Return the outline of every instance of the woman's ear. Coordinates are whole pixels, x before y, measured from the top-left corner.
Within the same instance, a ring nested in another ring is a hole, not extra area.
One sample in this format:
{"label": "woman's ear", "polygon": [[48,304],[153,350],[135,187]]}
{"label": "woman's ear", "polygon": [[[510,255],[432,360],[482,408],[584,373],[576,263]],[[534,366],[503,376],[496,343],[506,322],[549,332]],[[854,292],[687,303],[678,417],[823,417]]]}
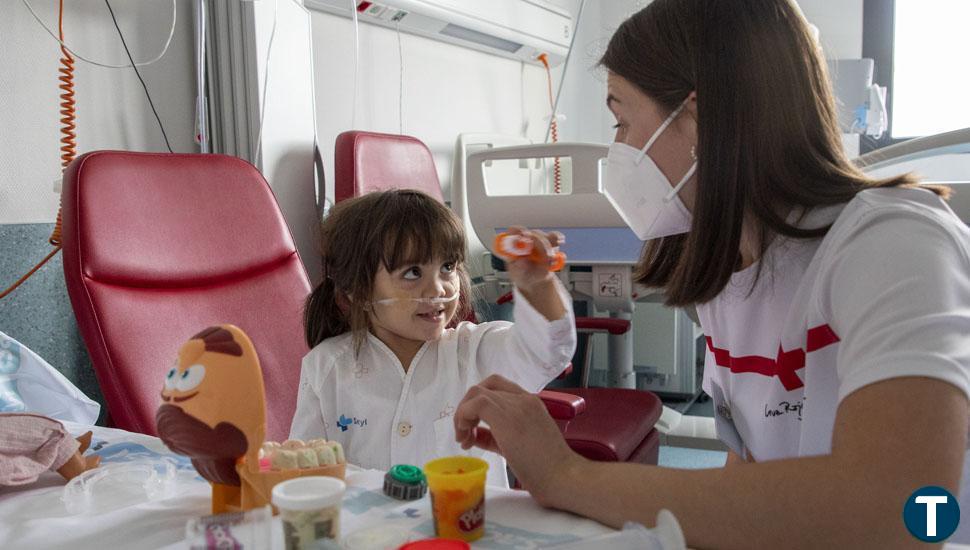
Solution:
{"label": "woman's ear", "polygon": [[692,149],[691,156],[696,161],[696,154],[693,152],[697,142],[697,95],[696,90],[689,93],[685,101],[685,106],[684,110],[687,112],[687,116],[683,118],[681,128],[689,142],[692,144]]}
{"label": "woman's ear", "polygon": [[696,90],[692,90],[688,95],[686,99],[686,103],[685,108],[696,123],[697,117],[697,95]]}

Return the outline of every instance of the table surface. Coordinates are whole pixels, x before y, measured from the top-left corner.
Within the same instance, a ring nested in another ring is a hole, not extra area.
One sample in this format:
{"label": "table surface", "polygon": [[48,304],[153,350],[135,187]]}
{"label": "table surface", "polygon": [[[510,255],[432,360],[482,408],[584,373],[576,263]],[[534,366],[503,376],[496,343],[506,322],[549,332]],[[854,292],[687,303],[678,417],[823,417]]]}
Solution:
{"label": "table surface", "polygon": [[[173,462],[178,469],[177,496],[151,501],[140,495],[124,500],[95,505],[95,509],[85,514],[71,514],[62,499],[64,480],[55,473],[47,473],[32,485],[18,488],[0,487],[0,548],[9,549],[29,548],[66,549],[184,548],[187,521],[209,514],[210,490],[208,483],[198,477],[187,458],[172,454],[157,438],[106,428],[65,424],[75,436],[89,429],[95,430],[91,451],[102,456],[102,463],[109,465],[130,462],[165,459]],[[524,491],[488,487],[486,495],[486,535],[473,547],[498,549],[535,548],[589,539],[613,531],[599,523],[569,514],[542,508]],[[409,531],[412,541],[434,536],[429,497],[409,502],[396,501],[382,494],[383,472],[348,467],[347,481],[348,487],[341,514],[341,536],[348,536],[359,530],[391,524]],[[273,548],[282,548],[280,519],[273,518]]]}
{"label": "table surface", "polygon": [[[112,465],[151,460],[169,460],[179,469],[174,496],[152,501],[140,494],[127,502],[107,502],[84,514],[71,514],[62,499],[65,482],[55,473],[47,473],[34,484],[20,488],[0,487],[0,548],[7,550],[44,548],[51,550],[185,548],[186,525],[189,520],[207,515],[210,507],[210,489],[208,483],[197,475],[187,458],[172,454],[157,438],[113,429],[64,423],[71,433],[77,435],[89,429],[94,431],[91,452],[101,455],[103,464]],[[525,491],[488,487],[486,494],[486,535],[472,547],[498,549],[539,548],[572,542],[587,541],[595,548],[595,539],[615,531],[592,520],[540,507]],[[380,525],[393,525],[408,532],[412,540],[434,536],[429,497],[410,502],[396,501],[382,494],[383,472],[348,467],[347,480],[348,486],[341,513],[341,535],[345,536]],[[282,531],[279,518],[273,518],[270,548],[282,548]],[[970,546],[946,544],[947,550],[970,550]]]}

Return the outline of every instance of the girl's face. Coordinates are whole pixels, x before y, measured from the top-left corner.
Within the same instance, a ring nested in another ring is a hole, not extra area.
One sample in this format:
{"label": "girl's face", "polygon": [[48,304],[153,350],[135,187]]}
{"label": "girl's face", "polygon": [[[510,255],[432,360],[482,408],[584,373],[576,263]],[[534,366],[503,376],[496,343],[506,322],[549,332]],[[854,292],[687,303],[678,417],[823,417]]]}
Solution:
{"label": "girl's face", "polygon": [[[435,259],[428,264],[407,264],[389,273],[382,265],[376,276],[368,314],[375,335],[393,349],[396,343],[414,343],[438,340],[458,308],[458,299],[438,303],[416,302],[411,299],[441,298],[456,296],[460,289],[460,281],[456,262]],[[389,299],[398,299],[380,304],[376,302]]]}

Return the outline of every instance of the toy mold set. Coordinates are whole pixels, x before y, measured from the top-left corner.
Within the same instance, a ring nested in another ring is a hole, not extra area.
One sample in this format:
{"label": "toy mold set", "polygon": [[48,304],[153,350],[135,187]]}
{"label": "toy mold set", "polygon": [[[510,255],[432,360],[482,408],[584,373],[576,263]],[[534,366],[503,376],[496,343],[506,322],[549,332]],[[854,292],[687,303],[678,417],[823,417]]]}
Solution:
{"label": "toy mold set", "polygon": [[344,452],[340,443],[321,439],[315,439],[306,441],[290,439],[281,443],[275,442],[264,442],[259,452],[260,471],[301,469],[342,464],[346,462]]}
{"label": "toy mold set", "polygon": [[280,443],[265,441],[266,417],[264,385],[258,356],[250,339],[240,328],[232,325],[221,325],[208,328],[195,335],[180,348],[176,362],[166,373],[156,420],[159,437],[173,452],[190,457],[198,473],[212,484],[212,514],[250,510],[271,504],[273,487],[281,482],[299,477],[322,476],[344,479],[346,466],[344,452],[339,444],[318,439],[309,441],[290,440]]}
{"label": "toy mold set", "polygon": [[[506,261],[525,258],[535,263],[542,263],[546,260],[541,250],[535,247],[531,238],[525,235],[502,232],[496,236],[494,242],[494,249],[497,256]],[[547,268],[551,271],[559,271],[565,266],[566,255],[555,246],[551,251],[552,256]]]}

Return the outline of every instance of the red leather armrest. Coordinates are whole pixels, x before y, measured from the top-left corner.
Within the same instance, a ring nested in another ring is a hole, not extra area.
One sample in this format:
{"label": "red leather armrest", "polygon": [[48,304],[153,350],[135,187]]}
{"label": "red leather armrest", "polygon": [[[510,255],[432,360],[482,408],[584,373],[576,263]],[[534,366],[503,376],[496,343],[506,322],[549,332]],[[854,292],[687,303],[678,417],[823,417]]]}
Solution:
{"label": "red leather armrest", "polygon": [[625,334],[630,330],[630,321],[623,319],[600,317],[576,317],[576,327],[578,331],[605,332],[616,335]]}
{"label": "red leather armrest", "polygon": [[543,390],[537,394],[543,402],[553,419],[568,421],[585,412],[586,408],[586,403],[584,399],[576,395],[546,390]]}
{"label": "red leather armrest", "polygon": [[[576,317],[576,326],[577,330],[591,332],[608,332],[611,334],[618,335],[627,333],[630,329],[631,324],[629,320],[605,317]],[[498,298],[496,304],[501,305],[514,301],[514,295],[511,291]]]}
{"label": "red leather armrest", "polygon": [[570,375],[573,372],[574,368],[572,364],[573,363],[569,363],[563,371],[558,375],[556,379],[560,380],[564,379]]}

